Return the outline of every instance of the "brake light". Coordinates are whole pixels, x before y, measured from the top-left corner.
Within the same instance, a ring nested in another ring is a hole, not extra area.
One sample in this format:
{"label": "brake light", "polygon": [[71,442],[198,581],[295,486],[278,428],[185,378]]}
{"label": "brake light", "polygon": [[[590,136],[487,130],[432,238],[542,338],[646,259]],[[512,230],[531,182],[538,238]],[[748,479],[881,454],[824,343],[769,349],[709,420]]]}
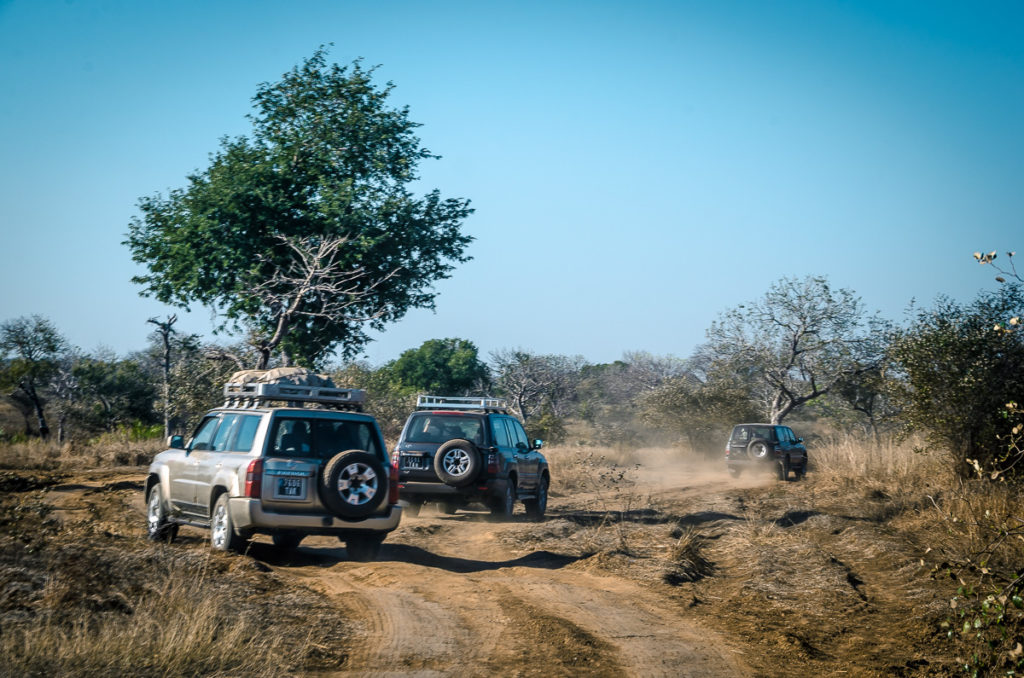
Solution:
{"label": "brake light", "polygon": [[247,468],[246,475],[244,496],[250,498],[260,498],[262,490],[263,458],[252,459]]}
{"label": "brake light", "polygon": [[492,453],[487,456],[487,473],[491,474],[495,474],[499,472],[498,459],[497,454]]}
{"label": "brake light", "polygon": [[389,491],[388,498],[389,504],[397,504],[399,500],[399,479],[398,462],[397,457],[389,467]]}

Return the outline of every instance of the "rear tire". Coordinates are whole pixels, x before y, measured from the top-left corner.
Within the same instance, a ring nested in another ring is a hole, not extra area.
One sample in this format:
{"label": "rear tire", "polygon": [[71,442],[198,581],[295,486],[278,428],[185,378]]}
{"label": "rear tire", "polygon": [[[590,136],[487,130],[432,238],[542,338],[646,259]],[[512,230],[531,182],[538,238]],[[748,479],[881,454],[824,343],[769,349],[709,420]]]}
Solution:
{"label": "rear tire", "polygon": [[276,549],[283,551],[291,551],[297,548],[305,536],[300,533],[292,531],[280,531],[272,533],[272,541]]}
{"label": "rear tire", "polygon": [[777,466],[778,480],[783,481],[789,481],[790,466],[788,457],[778,461]]}
{"label": "rear tire", "polygon": [[360,535],[345,538],[346,549],[350,560],[358,562],[372,562],[378,558],[385,535]]}
{"label": "rear tire", "polygon": [[742,469],[738,467],[728,467],[728,471],[731,477],[735,478],[739,478],[742,473]]}
{"label": "rear tire", "polygon": [[524,500],[524,503],[527,517],[532,521],[537,522],[543,521],[546,509],[548,499],[549,479],[546,475],[541,478],[536,495],[535,499]]}
{"label": "rear tire", "polygon": [[411,517],[415,517],[418,516],[422,507],[422,503],[417,501],[406,501],[403,505],[403,513]]}
{"label": "rear tire", "polygon": [[491,516],[500,519],[509,519],[514,515],[514,511],[516,499],[516,486],[514,480],[509,479],[503,494],[493,500],[491,507]]}
{"label": "rear tire", "polygon": [[444,502],[439,502],[438,507],[441,512],[446,515],[455,515],[460,507],[459,503],[450,502],[442,501]]}

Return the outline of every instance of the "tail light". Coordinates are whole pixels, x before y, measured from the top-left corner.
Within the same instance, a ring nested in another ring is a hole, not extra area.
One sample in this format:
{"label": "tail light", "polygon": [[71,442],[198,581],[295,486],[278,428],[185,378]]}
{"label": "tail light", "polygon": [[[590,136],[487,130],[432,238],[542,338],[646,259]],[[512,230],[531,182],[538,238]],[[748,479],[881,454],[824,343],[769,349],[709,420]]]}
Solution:
{"label": "tail light", "polygon": [[260,498],[262,490],[263,458],[252,459],[247,468],[246,475],[244,496],[250,498]]}
{"label": "tail light", "polygon": [[389,504],[397,504],[399,500],[399,482],[398,459],[396,458],[389,467],[389,489],[388,498]]}
{"label": "tail light", "polygon": [[487,466],[486,470],[488,474],[495,474],[499,472],[498,459],[498,455],[494,453],[490,453],[487,458]]}

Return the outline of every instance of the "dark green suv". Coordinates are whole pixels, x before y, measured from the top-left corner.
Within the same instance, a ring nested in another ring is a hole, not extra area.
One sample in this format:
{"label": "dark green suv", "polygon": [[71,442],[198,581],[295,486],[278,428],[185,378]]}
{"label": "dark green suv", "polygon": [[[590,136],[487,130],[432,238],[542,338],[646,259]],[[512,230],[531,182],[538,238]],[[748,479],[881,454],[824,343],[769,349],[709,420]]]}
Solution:
{"label": "dark green suv", "polygon": [[725,455],[728,470],[733,477],[738,477],[745,469],[761,469],[773,471],[780,480],[789,480],[791,471],[796,480],[802,479],[806,473],[808,464],[808,455],[802,437],[797,437],[789,426],[755,423],[735,425],[726,446]]}
{"label": "dark green suv", "polygon": [[410,514],[415,515],[424,502],[437,502],[446,513],[452,513],[471,503],[483,503],[497,517],[512,517],[517,501],[523,501],[528,518],[540,521],[545,514],[550,483],[550,474],[547,461],[540,451],[543,443],[539,440],[529,441],[521,423],[509,412],[503,399],[423,395],[418,398],[417,410],[408,417],[393,455],[399,471],[399,493]]}

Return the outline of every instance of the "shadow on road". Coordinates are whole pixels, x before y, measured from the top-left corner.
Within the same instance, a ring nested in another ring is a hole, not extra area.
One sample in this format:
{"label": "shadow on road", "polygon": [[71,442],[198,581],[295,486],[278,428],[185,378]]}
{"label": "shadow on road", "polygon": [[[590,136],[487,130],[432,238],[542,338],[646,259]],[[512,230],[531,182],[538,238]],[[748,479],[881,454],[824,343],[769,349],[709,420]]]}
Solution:
{"label": "shadow on road", "polygon": [[[469,573],[498,570],[509,567],[525,567],[551,570],[560,569],[587,556],[573,556],[541,550],[514,559],[491,561],[439,555],[419,547],[399,543],[391,544],[385,543],[376,562],[404,562],[456,573]],[[247,555],[273,566],[290,567],[330,567],[340,562],[351,560],[344,548],[300,547],[292,552],[281,552],[270,544],[254,542],[249,545]]]}

